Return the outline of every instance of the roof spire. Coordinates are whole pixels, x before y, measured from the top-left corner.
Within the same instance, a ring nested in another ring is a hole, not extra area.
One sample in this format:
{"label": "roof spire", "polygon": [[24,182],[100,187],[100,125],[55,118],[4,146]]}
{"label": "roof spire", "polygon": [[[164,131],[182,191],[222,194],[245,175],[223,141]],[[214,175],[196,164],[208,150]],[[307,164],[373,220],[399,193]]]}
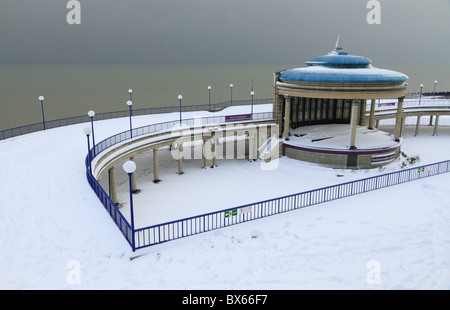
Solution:
{"label": "roof spire", "polygon": [[340,33],[337,38],[336,44],[334,50],[331,52],[334,54],[338,54],[343,52],[344,51],[342,45],[340,37]]}

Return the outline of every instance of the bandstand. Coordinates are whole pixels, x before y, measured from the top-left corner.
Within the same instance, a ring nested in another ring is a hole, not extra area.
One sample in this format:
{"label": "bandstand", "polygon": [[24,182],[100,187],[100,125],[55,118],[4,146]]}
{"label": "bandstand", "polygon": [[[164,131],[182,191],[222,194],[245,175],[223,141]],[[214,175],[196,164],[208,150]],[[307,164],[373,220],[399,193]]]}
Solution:
{"label": "bandstand", "polygon": [[[310,58],[306,62],[306,67],[290,69],[274,73],[274,118],[279,127],[279,135],[283,140],[283,154],[288,157],[304,161],[333,167],[356,168],[372,168],[392,162],[399,156],[401,143],[402,117],[402,107],[407,86],[406,82],[408,78],[404,73],[373,67],[370,59],[361,56],[351,55],[343,50],[339,36],[335,48],[326,55]],[[398,99],[394,136],[374,128],[375,101],[378,99]],[[366,118],[366,110],[370,103],[370,116]]]}

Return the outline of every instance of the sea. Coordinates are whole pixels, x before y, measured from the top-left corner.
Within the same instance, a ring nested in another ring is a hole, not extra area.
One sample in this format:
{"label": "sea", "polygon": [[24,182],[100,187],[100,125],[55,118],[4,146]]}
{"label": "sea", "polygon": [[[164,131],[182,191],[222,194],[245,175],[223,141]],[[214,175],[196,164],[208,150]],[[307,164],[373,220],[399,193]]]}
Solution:
{"label": "sea", "polygon": [[[178,95],[182,94],[182,105],[194,105],[223,102],[231,100],[251,99],[250,90],[254,90],[256,99],[273,98],[273,73],[286,69],[305,66],[300,62],[299,64],[0,64],[0,130],[42,122],[42,107],[38,96],[44,96],[43,106],[45,121],[75,116],[86,115],[91,109],[97,113],[128,110],[127,102],[130,98],[128,90],[132,89],[133,109],[179,105]],[[438,80],[437,91],[450,91],[450,74],[445,68],[416,67],[387,68],[405,73],[409,76],[408,93],[419,92],[419,84],[424,83],[423,91],[433,92],[434,88],[434,81]]]}

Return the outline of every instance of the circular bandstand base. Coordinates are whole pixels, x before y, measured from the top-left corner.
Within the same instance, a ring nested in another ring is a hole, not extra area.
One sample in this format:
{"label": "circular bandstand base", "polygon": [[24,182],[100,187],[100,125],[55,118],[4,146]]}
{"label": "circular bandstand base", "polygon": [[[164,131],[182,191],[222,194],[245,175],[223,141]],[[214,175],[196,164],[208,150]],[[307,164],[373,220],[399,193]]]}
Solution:
{"label": "circular bandstand base", "polygon": [[283,141],[283,154],[289,158],[316,164],[323,165],[335,168],[374,168],[382,166],[392,162],[397,159],[400,153],[401,142],[395,141],[394,137],[390,134],[376,129],[369,129],[366,127],[357,127],[355,143],[353,147],[350,144],[351,128],[349,124],[330,124],[322,125],[306,126],[291,130],[289,140]]}

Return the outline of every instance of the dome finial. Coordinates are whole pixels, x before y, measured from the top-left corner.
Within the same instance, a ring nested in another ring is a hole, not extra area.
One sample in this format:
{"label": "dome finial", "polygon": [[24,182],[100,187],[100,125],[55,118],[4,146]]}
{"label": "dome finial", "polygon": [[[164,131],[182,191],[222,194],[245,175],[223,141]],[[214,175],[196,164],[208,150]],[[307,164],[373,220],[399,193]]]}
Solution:
{"label": "dome finial", "polygon": [[343,49],[342,47],[341,36],[342,35],[338,34],[338,37],[336,41],[336,47],[334,49],[337,51],[342,51]]}
{"label": "dome finial", "polygon": [[333,52],[333,53],[337,53],[338,54],[344,51],[343,50],[343,49],[340,37],[340,33],[337,38],[336,44],[334,49]]}

